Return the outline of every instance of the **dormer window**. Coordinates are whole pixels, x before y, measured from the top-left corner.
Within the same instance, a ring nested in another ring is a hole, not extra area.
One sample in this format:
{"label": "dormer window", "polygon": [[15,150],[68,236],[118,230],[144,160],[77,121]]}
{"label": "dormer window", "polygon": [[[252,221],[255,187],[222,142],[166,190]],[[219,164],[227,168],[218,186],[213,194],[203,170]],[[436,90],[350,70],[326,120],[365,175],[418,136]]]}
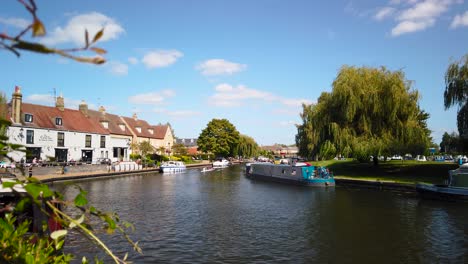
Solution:
{"label": "dormer window", "polygon": [[110,124],[106,121],[102,121],[101,123],[104,128],[108,129],[108,124]]}
{"label": "dormer window", "polygon": [[150,128],[149,130],[148,128],[149,133],[152,134],[154,133],[154,130]]}
{"label": "dormer window", "polygon": [[119,124],[120,129],[123,131],[125,131],[125,125],[123,124]]}
{"label": "dormer window", "polygon": [[31,114],[25,114],[25,118],[24,116],[25,122],[30,123],[34,122],[33,121],[33,115]]}
{"label": "dormer window", "polygon": [[55,120],[55,124],[58,126],[62,126],[63,122],[62,124],[62,118],[60,117],[56,117]]}
{"label": "dormer window", "polygon": [[141,132],[141,127],[136,127],[136,129],[140,134]]}

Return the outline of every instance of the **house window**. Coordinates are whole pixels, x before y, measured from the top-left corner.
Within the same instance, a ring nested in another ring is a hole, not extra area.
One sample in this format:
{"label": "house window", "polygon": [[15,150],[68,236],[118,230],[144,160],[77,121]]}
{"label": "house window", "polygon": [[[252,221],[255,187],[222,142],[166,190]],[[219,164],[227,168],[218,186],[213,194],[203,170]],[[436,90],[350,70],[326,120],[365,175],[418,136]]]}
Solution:
{"label": "house window", "polygon": [[137,133],[141,133],[141,127],[136,127],[136,130],[139,132]]}
{"label": "house window", "polygon": [[58,126],[62,126],[62,118],[60,117],[56,117],[55,120],[55,124]]}
{"label": "house window", "polygon": [[120,129],[123,131],[125,131],[125,125],[123,124],[119,124]]}
{"label": "house window", "polygon": [[60,147],[64,147],[64,133],[62,132],[58,132],[57,139],[57,146]]}
{"label": "house window", "polygon": [[32,123],[33,121],[33,115],[31,114],[25,114],[25,122]]}
{"label": "house window", "polygon": [[90,148],[91,146],[91,135],[86,135],[85,143],[85,147]]}
{"label": "house window", "polygon": [[100,146],[101,148],[105,148],[106,146],[106,140],[105,136],[101,136],[100,141]]}
{"label": "house window", "polygon": [[34,131],[32,130],[27,130],[26,133],[26,143],[29,144],[34,144]]}

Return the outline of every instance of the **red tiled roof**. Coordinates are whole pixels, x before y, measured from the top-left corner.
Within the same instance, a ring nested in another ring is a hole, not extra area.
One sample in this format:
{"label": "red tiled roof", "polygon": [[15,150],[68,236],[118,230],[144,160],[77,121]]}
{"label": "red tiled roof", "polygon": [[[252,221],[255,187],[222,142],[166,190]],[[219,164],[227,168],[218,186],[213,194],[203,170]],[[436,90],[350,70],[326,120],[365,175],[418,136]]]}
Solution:
{"label": "red tiled roof", "polygon": [[156,139],[164,139],[168,129],[169,129],[169,125],[155,125],[157,126],[153,126],[154,130],[154,134]]}
{"label": "red tiled roof", "polygon": [[[104,117],[101,112],[93,110],[88,110],[88,116],[96,122],[100,123],[100,121],[104,119],[109,122],[108,123],[108,127],[107,131],[111,134],[130,136],[132,136],[132,134],[125,124],[120,118],[118,115],[111,114],[107,113],[105,113]],[[125,130],[122,130],[120,127],[121,124],[125,126]]]}
{"label": "red tiled roof", "polygon": [[[21,121],[24,126],[30,127],[50,129],[73,131],[82,132],[101,134],[110,134],[107,130],[102,127],[100,123],[90,118],[88,118],[78,110],[66,109],[66,108],[62,111],[55,107],[37,105],[26,103],[22,103],[21,110]],[[24,122],[24,114],[33,114],[33,123],[28,123]],[[55,120],[58,116],[62,118],[62,126],[55,125]]]}
{"label": "red tiled roof", "polygon": [[[149,131],[149,129],[153,129],[154,130],[152,126],[149,125],[146,121],[132,118],[128,117],[122,117],[128,125],[132,130],[136,136],[140,137],[151,138],[155,138],[155,133],[151,134]],[[141,132],[140,132],[135,128],[139,127],[141,128]]]}

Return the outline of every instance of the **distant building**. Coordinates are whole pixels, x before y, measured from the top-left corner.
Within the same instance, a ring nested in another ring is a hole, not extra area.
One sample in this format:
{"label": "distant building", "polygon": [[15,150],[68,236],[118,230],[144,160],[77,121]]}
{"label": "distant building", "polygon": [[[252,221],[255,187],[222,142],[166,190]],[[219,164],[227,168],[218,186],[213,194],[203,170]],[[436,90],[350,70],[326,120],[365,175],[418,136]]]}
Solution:
{"label": "distant building", "polygon": [[298,155],[298,148],[295,146],[284,146],[276,144],[275,145],[269,146],[263,146],[261,147],[262,149],[273,153],[273,155],[277,156],[290,157],[294,157]]}
{"label": "distant building", "polygon": [[176,144],[180,144],[184,145],[187,149],[189,155],[198,155],[199,153],[198,151],[197,138],[187,138],[179,139],[181,138],[176,138]]}

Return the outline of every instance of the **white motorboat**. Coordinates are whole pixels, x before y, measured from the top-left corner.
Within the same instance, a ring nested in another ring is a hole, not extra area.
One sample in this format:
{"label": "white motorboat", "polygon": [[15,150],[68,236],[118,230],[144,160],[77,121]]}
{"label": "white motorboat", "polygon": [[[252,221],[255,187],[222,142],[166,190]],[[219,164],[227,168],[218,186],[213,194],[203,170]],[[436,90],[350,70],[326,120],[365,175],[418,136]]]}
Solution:
{"label": "white motorboat", "polygon": [[227,160],[223,158],[220,158],[213,162],[213,167],[226,167],[230,165],[230,162]]}
{"label": "white motorboat", "polygon": [[167,162],[163,162],[160,166],[159,171],[163,173],[169,173],[182,172],[186,170],[186,168],[185,164],[181,161],[165,161]]}
{"label": "white motorboat", "polygon": [[204,167],[201,171],[202,172],[208,172],[216,170],[214,169],[216,168],[210,167],[212,168],[208,167]]}

